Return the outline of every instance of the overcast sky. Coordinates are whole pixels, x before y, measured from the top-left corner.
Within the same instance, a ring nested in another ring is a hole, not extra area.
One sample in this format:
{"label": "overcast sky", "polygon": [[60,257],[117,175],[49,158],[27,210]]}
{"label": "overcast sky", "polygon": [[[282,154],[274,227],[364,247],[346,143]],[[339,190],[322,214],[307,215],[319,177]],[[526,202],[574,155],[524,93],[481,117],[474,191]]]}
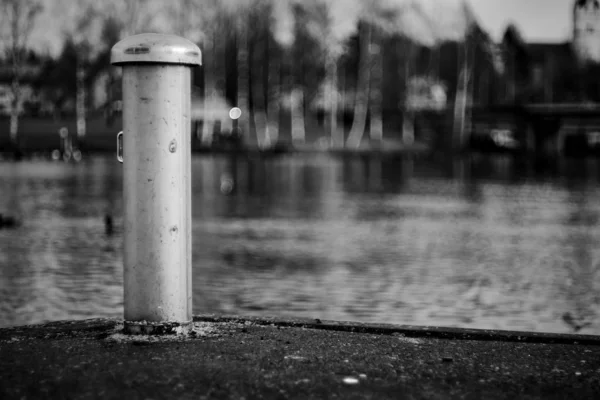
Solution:
{"label": "overcast sky", "polygon": [[469,0],[481,24],[497,42],[500,39],[508,23],[514,22],[521,32],[525,40],[531,42],[552,42],[568,40],[572,37],[572,11],[574,0]]}
{"label": "overcast sky", "polygon": [[[466,0],[470,2],[479,22],[485,30],[487,30],[495,41],[500,41],[508,23],[514,22],[521,32],[525,40],[529,42],[558,42],[570,40],[572,35],[572,9],[574,0]],[[30,44],[37,50],[50,50],[50,54],[57,54],[62,46],[62,24],[56,24],[56,17],[37,24],[32,35]]]}

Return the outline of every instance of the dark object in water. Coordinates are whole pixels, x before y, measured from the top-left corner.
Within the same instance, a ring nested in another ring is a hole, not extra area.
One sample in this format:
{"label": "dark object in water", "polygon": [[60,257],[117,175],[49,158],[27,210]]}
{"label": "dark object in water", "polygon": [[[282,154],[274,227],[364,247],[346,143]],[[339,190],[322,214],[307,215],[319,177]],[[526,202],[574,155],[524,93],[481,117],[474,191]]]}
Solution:
{"label": "dark object in water", "polygon": [[17,226],[18,225],[18,221],[14,217],[10,216],[4,216],[4,215],[0,213],[0,229],[5,228],[13,228]]}
{"label": "dark object in water", "polygon": [[110,214],[106,214],[104,218],[105,230],[106,235],[112,235],[114,230],[113,225],[113,220],[111,215]]}

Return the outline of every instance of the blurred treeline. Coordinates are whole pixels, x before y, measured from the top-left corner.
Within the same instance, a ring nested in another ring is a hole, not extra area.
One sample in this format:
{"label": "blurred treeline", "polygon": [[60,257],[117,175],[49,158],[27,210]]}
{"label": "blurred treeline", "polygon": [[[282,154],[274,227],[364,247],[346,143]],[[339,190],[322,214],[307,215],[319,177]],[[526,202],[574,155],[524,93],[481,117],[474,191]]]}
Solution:
{"label": "blurred treeline", "polygon": [[[11,137],[18,135],[18,119],[21,114],[76,115],[78,135],[85,136],[86,118],[96,112],[112,114],[119,96],[119,70],[110,66],[110,49],[116,42],[129,35],[144,32],[174,33],[187,38],[199,45],[203,54],[203,67],[194,71],[194,96],[208,112],[211,104],[225,104],[242,108],[241,127],[252,134],[258,144],[268,146],[284,136],[298,143],[305,141],[308,133],[320,127],[332,146],[359,146],[365,136],[376,142],[391,137],[412,140],[414,127],[411,121],[416,112],[434,113],[455,132],[467,130],[470,105],[485,106],[512,105],[529,101],[550,102],[595,100],[600,91],[592,77],[595,71],[575,67],[569,44],[550,45],[543,49],[534,48],[523,41],[516,27],[508,26],[503,42],[496,45],[478,24],[467,2],[460,0],[145,0],[72,1],[68,0],[0,0],[3,55],[0,71],[0,83],[4,88],[4,112],[11,115]],[[210,126],[204,123],[203,140],[209,140],[211,133]]]}

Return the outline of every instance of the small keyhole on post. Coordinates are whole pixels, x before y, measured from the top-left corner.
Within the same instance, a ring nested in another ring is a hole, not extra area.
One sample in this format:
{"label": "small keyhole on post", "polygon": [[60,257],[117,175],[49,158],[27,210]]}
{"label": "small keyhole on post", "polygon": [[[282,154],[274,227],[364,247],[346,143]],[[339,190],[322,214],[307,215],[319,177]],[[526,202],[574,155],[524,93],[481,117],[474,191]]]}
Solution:
{"label": "small keyhole on post", "polygon": [[173,153],[175,152],[177,147],[176,140],[174,139],[170,142],[169,146],[169,150],[172,154]]}

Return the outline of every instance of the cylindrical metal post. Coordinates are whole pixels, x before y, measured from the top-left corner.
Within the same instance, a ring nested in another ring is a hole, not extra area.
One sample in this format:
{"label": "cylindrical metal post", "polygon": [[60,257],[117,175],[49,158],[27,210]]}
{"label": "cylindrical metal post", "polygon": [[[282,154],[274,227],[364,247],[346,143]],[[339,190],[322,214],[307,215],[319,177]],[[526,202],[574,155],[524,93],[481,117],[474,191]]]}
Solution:
{"label": "cylindrical metal post", "polygon": [[201,53],[196,45],[178,36],[155,34],[142,34],[129,37],[116,44],[111,50],[111,64],[123,66],[123,133],[124,201],[124,307],[125,329],[131,333],[168,332],[172,327],[189,323],[192,319],[191,262],[191,119],[191,66],[201,65]]}

